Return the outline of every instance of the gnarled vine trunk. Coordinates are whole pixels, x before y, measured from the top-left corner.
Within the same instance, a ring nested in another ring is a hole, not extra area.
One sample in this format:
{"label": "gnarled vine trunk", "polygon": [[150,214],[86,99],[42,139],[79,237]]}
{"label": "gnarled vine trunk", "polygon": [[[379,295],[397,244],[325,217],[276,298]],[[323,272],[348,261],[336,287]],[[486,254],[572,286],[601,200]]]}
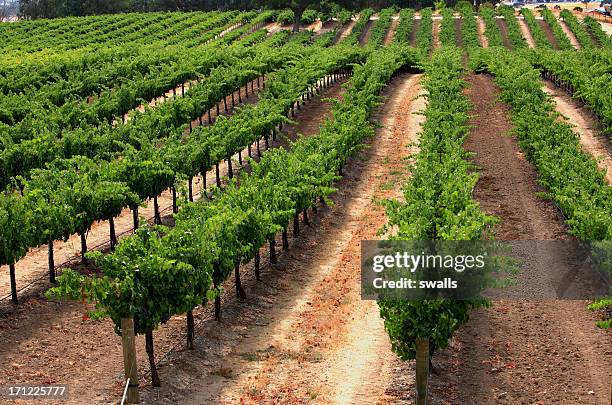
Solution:
{"label": "gnarled vine trunk", "polygon": [[192,349],[194,348],[194,319],[192,310],[191,310],[187,312],[186,322],[187,320],[187,348],[191,350]]}
{"label": "gnarled vine trunk", "polygon": [[147,353],[150,366],[151,375],[152,379],[152,386],[157,387],[161,386],[160,380],[156,366],[154,356],[153,335],[153,331],[147,331],[145,334],[146,351]]}
{"label": "gnarled vine trunk", "polygon": [[49,279],[51,283],[55,284],[56,282],[56,277],[54,259],[54,255],[53,240],[49,238],[48,245],[48,261]]}
{"label": "gnarled vine trunk", "polygon": [[11,290],[11,299],[14,304],[17,304],[18,302],[16,283],[16,277],[15,264],[13,263],[9,265],[10,280]]}

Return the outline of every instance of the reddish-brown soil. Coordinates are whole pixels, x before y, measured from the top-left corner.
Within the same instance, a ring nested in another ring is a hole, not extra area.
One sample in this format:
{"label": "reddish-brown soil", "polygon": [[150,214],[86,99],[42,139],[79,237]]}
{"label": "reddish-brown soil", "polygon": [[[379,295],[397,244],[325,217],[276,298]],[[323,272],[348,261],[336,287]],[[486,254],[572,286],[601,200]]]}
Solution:
{"label": "reddish-brown soil", "polygon": [[[114,334],[111,320],[95,321],[91,320],[83,321],[83,315],[89,308],[82,304],[47,301],[38,295],[25,296],[20,306],[0,318],[0,384],[15,383],[41,384],[50,382],[69,385],[71,393],[68,403],[79,404],[109,403],[119,399],[123,379],[120,337]],[[286,127],[290,138],[295,139],[295,133],[309,134],[317,131],[320,123],[329,110],[331,104],[320,99],[339,97],[343,87],[337,84],[324,91],[321,97],[316,97],[299,110],[295,119],[304,122],[303,126]],[[155,347],[158,359],[176,346],[180,350],[184,338],[185,316],[173,318],[155,333]],[[143,375],[147,365],[143,337],[139,336],[137,340],[137,349],[141,375]],[[202,318],[206,310],[193,311],[197,322]],[[287,141],[280,138],[270,146],[287,145]],[[215,173],[209,173],[209,182],[213,181]]]}
{"label": "reddish-brown soil", "polygon": [[359,39],[359,46],[363,46],[368,43],[372,33],[371,29],[374,23],[374,21],[373,20],[369,20],[366,24],[366,25]]}
{"label": "reddish-brown soil", "polygon": [[441,19],[433,19],[432,22],[432,36],[433,48],[436,49],[440,47],[441,46],[440,37],[439,38],[440,31]]}
{"label": "reddish-brown soil", "polygon": [[512,44],[509,38],[508,33],[508,29],[506,21],[503,19],[496,19],[497,24],[499,27],[501,33],[503,45],[508,49],[512,50]]}
{"label": "reddish-brown soil", "polygon": [[355,20],[351,20],[340,29],[334,40],[334,44],[336,44],[349,35],[352,31],[357,21]]}
{"label": "reddish-brown soil", "polygon": [[531,164],[525,159],[514,138],[509,135],[512,127],[506,106],[496,102],[496,96],[500,93],[488,75],[470,75],[468,81],[470,85],[468,94],[477,114],[470,122],[474,127],[466,141],[465,148],[474,154],[474,162],[481,168],[479,180],[474,191],[474,196],[485,212],[498,216],[503,219],[496,227],[496,238],[503,240],[519,240],[529,236],[535,239],[545,240],[565,237],[566,228],[559,220],[558,211],[552,203],[538,198],[536,194],[545,190],[537,184],[537,173]]}
{"label": "reddish-brown soil", "polygon": [[413,26],[409,36],[409,42],[412,47],[416,46],[416,43],[417,33],[419,29],[421,21],[421,19],[413,19]]}
{"label": "reddish-brown soil", "polygon": [[455,31],[456,45],[461,48],[463,48],[463,37],[461,29],[462,24],[462,20],[463,19],[459,18],[454,20],[454,25]]}
{"label": "reddish-brown soil", "polygon": [[335,30],[341,27],[339,27],[339,22],[337,21],[329,20],[331,21],[326,21],[326,22],[322,24],[322,30],[327,32],[328,31],[329,31]]}
{"label": "reddish-brown soil", "polygon": [[557,21],[570,41],[572,45],[575,49],[581,49],[581,46],[573,32],[572,32],[568,26],[565,21],[564,21],[560,19]]}
{"label": "reddish-brown soil", "polygon": [[398,16],[397,18],[392,18],[392,23],[387,33],[384,42],[384,46],[388,45],[392,43],[395,36],[396,31],[400,21]]}
{"label": "reddish-brown soil", "polygon": [[283,136],[278,139],[277,143],[286,149],[290,148],[289,141],[297,140],[299,136],[311,136],[316,134],[320,131],[320,126],[326,116],[328,116],[331,108],[331,99],[340,99],[346,90],[342,85],[343,81],[342,82],[322,92],[322,94],[311,99],[311,101],[296,110],[296,118],[291,118],[294,122],[284,125],[282,130]]}
{"label": "reddish-brown soil", "polygon": [[480,41],[481,44],[483,48],[488,48],[488,39],[485,34],[486,27],[483,19],[479,16],[477,18],[477,26],[478,34]]}
{"label": "reddish-brown soil", "polygon": [[[469,322],[459,329],[448,348],[432,358],[436,372],[430,376],[430,403],[435,404],[609,404],[611,396],[612,364],[612,335],[594,327],[595,317],[586,310],[586,302],[549,300],[535,301],[500,301],[495,301],[492,308],[473,311]],[[468,77],[469,88],[465,92],[474,106],[470,123],[474,126],[465,144],[466,149],[474,153],[473,161],[478,166],[481,177],[474,194],[485,211],[501,218],[495,235],[502,239],[543,239],[566,238],[565,227],[557,217],[553,205],[538,201],[534,193],[542,189],[536,184],[536,174],[517,147],[516,140],[507,133],[512,127],[508,114],[508,108],[496,101],[500,93],[488,75],[472,75]],[[385,403],[412,404],[414,396],[414,362],[397,362],[393,369],[393,382],[387,390],[387,396],[394,399]]]}
{"label": "reddish-brown soil", "polygon": [[280,24],[276,22],[269,23],[271,24],[266,25],[265,29],[267,30],[269,35],[274,34],[278,32],[283,28]]}
{"label": "reddish-brown soil", "polygon": [[[550,403],[577,404],[609,404],[612,375],[612,348],[610,335],[596,328],[594,316],[587,310],[585,301],[561,301],[557,300],[527,301],[495,301],[493,308],[474,311],[470,321],[459,330],[450,347],[436,358],[442,365],[439,376],[433,377],[446,383],[443,397],[450,403],[499,404],[546,404]],[[481,175],[474,194],[485,211],[502,219],[495,231],[497,239],[543,240],[567,238],[566,228],[553,205],[538,198],[535,194],[543,189],[538,185],[536,171],[525,159],[519,149],[515,138],[507,135],[512,126],[508,116],[508,109],[497,101],[499,91],[487,75],[471,75],[468,79],[469,87],[466,93],[474,106],[471,122],[474,126],[465,144],[467,150],[474,153],[473,159]]]}
{"label": "reddish-brown soil", "polygon": [[[282,30],[289,31],[293,31],[294,27],[293,23],[289,24],[282,25],[278,23],[272,23],[268,25],[267,24],[266,28],[269,34],[273,34],[278,32]],[[321,33],[323,26],[320,21],[311,24],[307,24],[301,23],[299,26],[299,31],[309,30],[317,33]]]}
{"label": "reddish-brown soil", "polygon": [[517,18],[518,23],[522,33],[527,43],[529,48],[535,48],[535,42],[529,28],[523,18]]}
{"label": "reddish-brown soil", "polygon": [[[461,48],[463,49],[464,45],[462,32],[461,29],[463,21],[462,18],[457,18],[459,19],[455,19],[455,31],[456,45]],[[462,60],[463,66],[467,68],[468,62],[468,56],[467,51],[466,53],[464,49]]]}
{"label": "reddish-brown soil", "polygon": [[539,24],[543,30],[552,46],[553,49],[558,50],[559,48],[557,41],[554,35],[550,26],[546,21],[542,20],[537,20]]}

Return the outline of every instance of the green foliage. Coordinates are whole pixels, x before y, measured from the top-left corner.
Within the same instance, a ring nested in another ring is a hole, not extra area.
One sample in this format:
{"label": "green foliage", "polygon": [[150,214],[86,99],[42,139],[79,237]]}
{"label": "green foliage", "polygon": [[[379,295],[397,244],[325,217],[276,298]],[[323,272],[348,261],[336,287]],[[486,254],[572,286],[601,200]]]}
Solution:
{"label": "green foliage", "polygon": [[[460,77],[462,73],[461,52],[457,47],[443,47],[433,52],[431,62],[425,65],[426,78],[424,84],[427,93],[428,105],[425,112],[426,120],[421,134],[416,164],[411,171],[411,178],[404,188],[405,202],[389,201],[387,205],[388,226],[397,227],[397,235],[392,239],[411,240],[473,240],[485,237],[495,220],[482,212],[471,194],[478,177],[472,173],[462,143],[468,131],[467,123],[469,104],[462,92],[465,84]],[[485,300],[459,301],[441,299],[415,301],[379,300],[380,313],[391,340],[394,352],[402,359],[415,359],[417,337],[430,338],[430,352],[446,347],[455,330],[467,321],[470,309],[488,304]]]}
{"label": "green foliage", "polygon": [[456,44],[455,35],[455,20],[453,17],[454,13],[452,9],[448,8],[444,8],[441,12],[442,18],[440,31],[439,35],[440,43],[444,46],[453,46]]}
{"label": "green foliage", "polygon": [[605,134],[612,134],[612,74],[609,68],[612,63],[612,51],[607,47],[606,49],[586,49],[580,52],[561,51],[532,51],[528,55],[533,65],[541,69],[545,69],[557,76],[559,80],[572,85],[575,89],[574,97],[584,102],[600,118]]}
{"label": "green foliage", "polygon": [[310,9],[306,9],[302,15],[301,21],[306,24],[311,24],[315,22],[319,19],[319,14],[316,10]]}
{"label": "green foliage", "polygon": [[419,27],[417,32],[416,39],[416,46],[425,56],[429,53],[432,48],[433,44],[432,32],[433,26],[432,17],[433,11],[429,8],[425,8],[420,11],[421,19]]}
{"label": "green foliage", "polygon": [[55,162],[44,169],[35,170],[30,179],[24,182],[24,200],[35,215],[34,219],[36,226],[30,239],[30,246],[36,246],[57,239],[67,239],[73,232],[82,233],[87,231],[95,221],[107,220],[120,214],[124,207],[137,204],[141,201],[137,194],[131,191],[127,184],[111,180],[108,163],[103,161],[97,162],[81,157],[77,157],[68,160]]}
{"label": "green foliage", "polygon": [[411,34],[413,28],[414,22],[413,18],[414,18],[415,13],[413,9],[402,9],[400,12],[400,21],[397,28],[395,33],[394,42],[398,44],[408,44],[409,38]]}
{"label": "green foliage", "polygon": [[[13,242],[23,244],[13,248],[18,259],[27,249],[55,239],[65,239],[74,232],[85,233],[95,221],[106,220],[118,215],[125,207],[136,205],[143,200],[154,197],[181,178],[193,176],[204,167],[208,168],[224,158],[232,147],[244,147],[247,139],[255,140],[268,133],[273,126],[283,121],[281,110],[294,101],[318,78],[330,69],[337,69],[340,63],[348,64],[359,60],[360,50],[340,52],[328,63],[323,55],[311,73],[317,77],[299,75],[294,72],[290,79],[295,86],[282,101],[272,96],[258,109],[249,109],[234,115],[236,122],[249,122],[250,134],[239,128],[234,137],[218,131],[226,149],[214,149],[213,162],[206,142],[212,142],[214,138],[205,139],[203,148],[198,137],[189,137],[189,142],[183,142],[183,125],[214,105],[228,93],[265,72],[279,68],[290,61],[324,49],[319,47],[306,48],[301,43],[293,43],[287,47],[278,47],[286,40],[287,34],[282,34],[278,39],[274,37],[252,50],[257,55],[252,58],[234,61],[236,65],[217,68],[211,72],[210,80],[192,87],[185,97],[177,98],[137,115],[128,123],[113,129],[92,129],[102,133],[91,140],[91,133],[81,128],[79,134],[85,136],[78,142],[94,142],[98,140],[121,146],[121,155],[111,154],[108,161],[96,157],[96,153],[104,154],[104,148],[86,147],[93,152],[91,159],[82,156],[66,159],[54,159],[46,168],[32,171],[28,177],[19,181],[24,193],[23,208],[34,213],[30,220],[37,228],[23,228]],[[21,149],[28,152],[53,153],[44,143],[37,141],[38,148]],[[266,127],[257,127],[258,121],[247,113],[261,114],[269,120]],[[34,167],[42,165],[45,159],[32,159]],[[74,138],[70,138],[71,149],[78,149]],[[20,163],[15,169],[23,168],[26,163]],[[53,139],[49,139],[50,145],[58,145]],[[225,120],[218,120],[220,130]],[[9,197],[0,194],[0,200]],[[8,233],[8,226],[1,230]],[[165,140],[160,146],[159,139]]]}
{"label": "green foliage", "polygon": [[292,10],[287,9],[280,11],[276,18],[276,22],[277,22],[283,25],[287,25],[291,24],[295,22],[294,13]]}
{"label": "green foliage", "polygon": [[199,172],[207,172],[217,163],[243,149],[258,140],[268,136],[275,127],[287,120],[286,115],[295,101],[311,86],[324,75],[362,60],[366,53],[360,49],[342,46],[338,46],[332,49],[320,49],[309,54],[301,54],[302,61],[294,60],[293,65],[270,75],[267,89],[260,93],[260,100],[256,105],[243,108],[229,119],[221,117],[211,126],[197,127],[186,141],[178,140],[166,146],[169,155],[171,155],[177,171],[181,170],[184,175],[190,177]]}
{"label": "green foliage", "polygon": [[597,20],[590,16],[586,16],[583,20],[583,24],[586,28],[596,39],[598,43],[601,47],[608,47],[612,46],[612,40],[610,36],[604,31],[600,24]]}
{"label": "green foliage", "polygon": [[[194,252],[176,248],[181,242],[171,236],[161,236],[168,231],[162,227],[152,227],[146,226],[139,229],[135,236],[123,240],[112,254],[107,255],[97,252],[89,255],[102,270],[104,275],[92,277],[81,275],[71,270],[64,271],[59,279],[59,285],[46,293],[48,297],[53,297],[95,303],[95,310],[90,313],[95,318],[110,317],[114,323],[116,332],[120,334],[121,318],[134,317],[135,333],[140,334],[156,329],[161,323],[165,323],[173,314],[183,313],[206,301],[210,297],[211,269],[210,256],[205,256],[204,252]],[[184,238],[194,238],[198,235],[180,235]],[[193,261],[199,265],[195,267],[188,262]]]}
{"label": "green foliage", "polygon": [[9,265],[15,263],[26,254],[28,244],[30,241],[30,232],[33,224],[30,220],[32,214],[29,212],[29,208],[17,194],[12,193],[8,195],[2,195],[0,202],[0,229],[2,229],[2,238],[0,238],[0,264],[5,265]]}
{"label": "green foliage", "polygon": [[337,11],[337,12],[334,16],[338,21],[339,23],[343,25],[351,21],[353,14],[349,11],[345,9],[341,9]]}
{"label": "green foliage", "polygon": [[468,9],[473,12],[473,7],[472,2],[465,0],[460,0],[458,1],[457,1],[454,7],[455,12],[461,13],[464,10]]}
{"label": "green foliage", "polygon": [[462,20],[461,24],[461,28],[463,39],[463,44],[466,49],[476,48],[481,47],[480,40],[478,34],[477,21],[471,6],[463,6],[460,10]]}
{"label": "green foliage", "polygon": [[252,12],[243,13],[236,11],[221,12],[216,11],[207,13],[198,12],[190,13],[175,12],[169,13],[159,13],[108,15],[75,18],[71,17],[51,20],[21,21],[10,25],[9,29],[0,30],[0,49],[10,53],[13,58],[18,58],[24,55],[28,58],[52,55],[59,51],[76,50],[98,50],[100,46],[135,45],[144,45],[153,44],[158,46],[175,45],[190,47],[203,44],[213,39],[230,25],[256,17],[256,13]]}
{"label": "green foliage", "polygon": [[[198,117],[215,104],[226,94],[263,73],[279,68],[287,56],[292,57],[292,53],[283,53],[279,46],[287,39],[286,33],[249,48],[250,44],[241,42],[231,47],[216,43],[193,50],[188,57],[174,51],[158,51],[158,56],[153,57],[145,55],[150,49],[144,51],[142,60],[130,60],[130,53],[110,53],[108,64],[104,64],[98,76],[92,75],[91,80],[109,75],[119,82],[128,82],[89,101],[71,101],[58,108],[51,107],[42,111],[33,108],[32,119],[28,118],[13,127],[0,127],[0,138],[5,147],[0,150],[0,186],[8,185],[12,176],[26,175],[31,169],[44,167],[45,163],[61,158],[68,158],[77,155],[110,159],[127,147],[126,143],[137,148],[144,142],[166,137],[186,123]],[[126,124],[114,126],[104,122],[116,115],[121,115],[144,101],[140,98],[150,99],[164,93],[187,80],[201,76],[207,78],[189,89],[185,96],[168,100],[156,108],[132,114],[132,120]],[[39,104],[39,94],[46,94],[46,88],[39,88],[34,93],[34,103]],[[80,73],[75,72],[74,82],[84,82]],[[127,59],[122,63],[112,62],[115,56]],[[87,63],[88,59],[80,58],[69,63]],[[61,71],[65,65],[60,64],[52,68]],[[164,64],[165,58],[171,58],[172,63]],[[16,73],[29,73],[19,68]],[[52,80],[54,72],[50,72],[48,80]],[[150,66],[162,62],[161,67]],[[107,79],[95,86],[103,86]],[[129,80],[135,74],[136,80]]]}
{"label": "green foliage", "polygon": [[611,298],[607,298],[605,299],[601,299],[594,303],[589,305],[589,309],[592,310],[600,310],[612,306],[612,300]]}
{"label": "green foliage", "polygon": [[441,300],[405,301],[385,301],[379,302],[380,310],[380,315],[385,321],[385,329],[391,340],[391,346],[394,353],[402,360],[416,359],[416,337],[429,338],[430,352],[446,348],[450,339],[456,330],[469,319],[469,311],[477,306],[474,302],[467,301]]}
{"label": "green foliage", "polygon": [[363,34],[368,23],[374,12],[372,9],[364,9],[359,13],[359,17],[353,28],[350,35],[342,41],[344,44],[353,45],[357,45],[360,39]]}
{"label": "green foliage", "polygon": [[608,318],[600,321],[597,321],[596,324],[599,328],[608,329],[612,328],[612,319],[609,314],[612,309],[612,298],[603,298],[598,300],[597,300],[588,306],[588,309],[592,311],[599,311],[604,310],[608,312]]}
{"label": "green foliage", "polygon": [[589,49],[594,47],[593,41],[584,26],[572,12],[567,9],[563,9],[560,13],[560,17],[564,20],[568,27],[577,39],[582,49]]}
{"label": "green foliage", "polygon": [[371,33],[369,41],[367,45],[372,46],[382,46],[386,37],[388,31],[392,23],[392,18],[395,12],[394,8],[387,8],[382,10],[379,14],[379,19],[375,21],[371,29]]}

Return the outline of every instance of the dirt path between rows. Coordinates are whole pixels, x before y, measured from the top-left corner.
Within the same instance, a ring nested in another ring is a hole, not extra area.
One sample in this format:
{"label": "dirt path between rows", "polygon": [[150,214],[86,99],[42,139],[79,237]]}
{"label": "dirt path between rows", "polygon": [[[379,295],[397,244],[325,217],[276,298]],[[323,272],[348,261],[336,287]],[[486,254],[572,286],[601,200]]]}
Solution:
{"label": "dirt path between rows", "polygon": [[345,25],[339,32],[335,39],[334,40],[334,44],[338,43],[350,35],[353,30],[353,29],[357,22],[357,20],[353,19]]}
{"label": "dirt path between rows", "polygon": [[463,19],[461,18],[457,18],[454,22],[456,46],[460,48],[463,48],[463,42],[462,27]]}
{"label": "dirt path between rows", "polygon": [[432,33],[433,49],[437,49],[441,46],[440,37],[441,19],[432,19]]}
{"label": "dirt path between rows", "polygon": [[536,46],[535,42],[531,33],[528,26],[523,18],[517,18],[518,23],[522,33],[526,41],[529,48],[535,48]]}
{"label": "dirt path between rows", "polygon": [[415,19],[417,18],[413,19],[413,24],[412,29],[409,36],[409,41],[410,45],[414,47],[416,46],[417,38],[417,33],[419,29],[421,21],[421,19]]}
{"label": "dirt path between rows", "polygon": [[608,140],[601,134],[597,117],[592,113],[588,111],[561,89],[557,88],[553,83],[547,82],[542,90],[551,96],[556,104],[556,110],[563,115],[568,123],[574,126],[573,131],[579,135],[581,145],[584,151],[590,154],[597,162],[598,167],[603,171],[606,171],[606,179],[609,184],[612,184],[612,146]]}
{"label": "dirt path between rows", "polygon": [[507,107],[495,101],[499,92],[489,75],[472,75],[468,78],[469,88],[468,95],[474,107],[473,113],[478,115],[469,123],[476,126],[470,133],[464,146],[467,150],[475,153],[474,162],[483,169],[480,178],[474,191],[474,196],[485,212],[492,212],[504,219],[496,228],[496,237],[503,240],[514,240],[526,235],[539,239],[557,239],[565,235],[566,229],[558,220],[558,213],[553,204],[540,199],[535,194],[545,190],[537,182],[537,173],[519,149],[515,139],[507,135],[512,128]]}
{"label": "dirt path between rows", "polygon": [[560,49],[557,41],[549,24],[544,20],[537,20],[540,26],[546,35],[547,38],[551,45],[554,50],[558,50]]}
{"label": "dirt path between rows", "polygon": [[367,44],[372,34],[372,29],[374,22],[374,20],[370,19],[366,24],[358,42],[359,46],[363,46]]}
{"label": "dirt path between rows", "polygon": [[598,19],[598,21],[600,25],[604,31],[608,36],[612,35],[612,23],[600,21]]}
{"label": "dirt path between rows", "polygon": [[393,17],[391,25],[388,30],[384,41],[384,45],[386,46],[392,43],[394,39],[398,25],[399,25],[400,21],[399,17]]}
{"label": "dirt path between rows", "polygon": [[565,21],[558,19],[557,21],[570,41],[570,42],[575,49],[581,49],[581,46],[573,32],[570,30]]}
{"label": "dirt path between rows", "polygon": [[479,16],[477,16],[477,26],[478,34],[480,41],[481,44],[483,48],[488,48],[488,40],[485,34],[486,27],[483,19]]}
{"label": "dirt path between rows", "polygon": [[[123,378],[123,367],[120,337],[115,334],[111,320],[95,321],[82,319],[87,309],[84,305],[72,302],[60,303],[46,300],[37,295],[24,297],[20,306],[0,319],[0,384],[15,383],[25,383],[36,384],[49,383],[68,384],[70,392],[69,404],[84,404],[111,403],[120,397]],[[343,88],[337,83],[300,108],[295,118],[299,124],[284,127],[287,132],[296,125],[296,130],[289,134],[289,139],[294,139],[297,133],[317,133],[321,121],[331,108],[331,103],[322,99],[339,97]],[[185,337],[185,316],[175,316],[155,333],[156,359],[175,348],[181,350]],[[144,337],[138,336],[137,341],[137,351],[141,376],[147,368],[146,353],[144,349]],[[199,308],[193,312],[197,323],[206,316],[208,308]],[[287,146],[287,140],[280,138],[269,147]],[[207,175],[210,185],[214,180],[214,170]],[[228,282],[226,299],[233,283]],[[222,175],[226,174],[225,164],[222,168]]]}
{"label": "dirt path between rows", "polygon": [[[275,22],[268,25],[264,28],[268,31],[269,36],[270,35],[277,33],[281,31],[293,31],[293,24],[288,24],[284,25]],[[307,30],[311,31],[316,34],[321,33],[323,26],[320,21],[313,22],[315,23],[307,24],[301,23],[299,29],[301,31]]]}
{"label": "dirt path between rows", "polygon": [[[436,357],[442,364],[440,378],[449,383],[444,398],[452,403],[494,404],[546,404],[550,403],[577,404],[609,404],[612,375],[612,354],[611,335],[594,327],[595,318],[586,308],[586,302],[563,300],[519,301],[497,300],[492,308],[474,311],[469,322],[458,331],[449,348]],[[471,75],[467,78],[470,87],[465,91],[474,107],[471,122],[474,126],[465,144],[466,149],[475,154],[473,159],[482,175],[473,194],[486,212],[502,219],[496,228],[496,238],[502,240],[534,240],[567,239],[566,227],[560,219],[554,206],[535,195],[543,189],[537,183],[537,173],[531,164],[526,161],[514,138],[504,135],[512,128],[507,107],[497,102],[499,91],[488,75]],[[536,282],[550,275],[544,273],[556,270],[552,264],[544,267],[542,274],[525,274],[527,280]],[[530,257],[537,261],[539,252],[528,252]],[[525,281],[519,277],[519,285]]]}
{"label": "dirt path between rows", "polygon": [[145,403],[174,403],[179,397],[182,404],[221,403],[263,403],[372,404],[386,401],[386,391],[397,361],[390,348],[375,302],[360,300],[360,243],[362,239],[374,238],[377,231],[386,221],[383,209],[372,198],[399,197],[400,176],[406,172],[402,158],[412,152],[406,147],[414,141],[422,116],[411,114],[423,108],[424,99],[412,100],[418,93],[419,76],[404,74],[396,78],[383,94],[386,100],[380,111],[381,127],[368,148],[351,160],[345,169],[345,177],[336,185],[339,191],[333,196],[334,206],[322,208],[310,220],[313,227],[304,229],[299,238],[292,240],[290,250],[281,255],[278,265],[266,268],[262,282],[249,281],[246,287],[249,298],[246,303],[231,302],[221,327],[209,320],[197,332],[196,351],[178,353],[169,360],[172,366],[162,368],[162,380],[169,381],[159,390],[148,390],[144,395]]}
{"label": "dirt path between rows", "polygon": [[496,19],[497,24],[500,30],[501,35],[503,44],[507,49],[512,50],[513,48],[512,44],[509,38],[508,31],[507,22],[503,19]]}
{"label": "dirt path between rows", "polygon": [[275,22],[266,26],[265,28],[268,32],[268,35],[272,35],[277,33],[282,29],[282,25],[279,23]]}

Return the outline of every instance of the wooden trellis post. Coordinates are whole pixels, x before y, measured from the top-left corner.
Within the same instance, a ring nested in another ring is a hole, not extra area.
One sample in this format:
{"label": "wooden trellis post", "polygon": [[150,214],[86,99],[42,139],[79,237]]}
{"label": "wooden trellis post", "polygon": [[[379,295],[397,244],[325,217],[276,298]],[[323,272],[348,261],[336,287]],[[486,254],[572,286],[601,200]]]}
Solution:
{"label": "wooden trellis post", "polygon": [[124,364],[125,379],[129,381],[127,389],[127,403],[139,403],[138,380],[139,382],[136,356],[134,322],[133,318],[122,318],[121,321],[122,343]]}

